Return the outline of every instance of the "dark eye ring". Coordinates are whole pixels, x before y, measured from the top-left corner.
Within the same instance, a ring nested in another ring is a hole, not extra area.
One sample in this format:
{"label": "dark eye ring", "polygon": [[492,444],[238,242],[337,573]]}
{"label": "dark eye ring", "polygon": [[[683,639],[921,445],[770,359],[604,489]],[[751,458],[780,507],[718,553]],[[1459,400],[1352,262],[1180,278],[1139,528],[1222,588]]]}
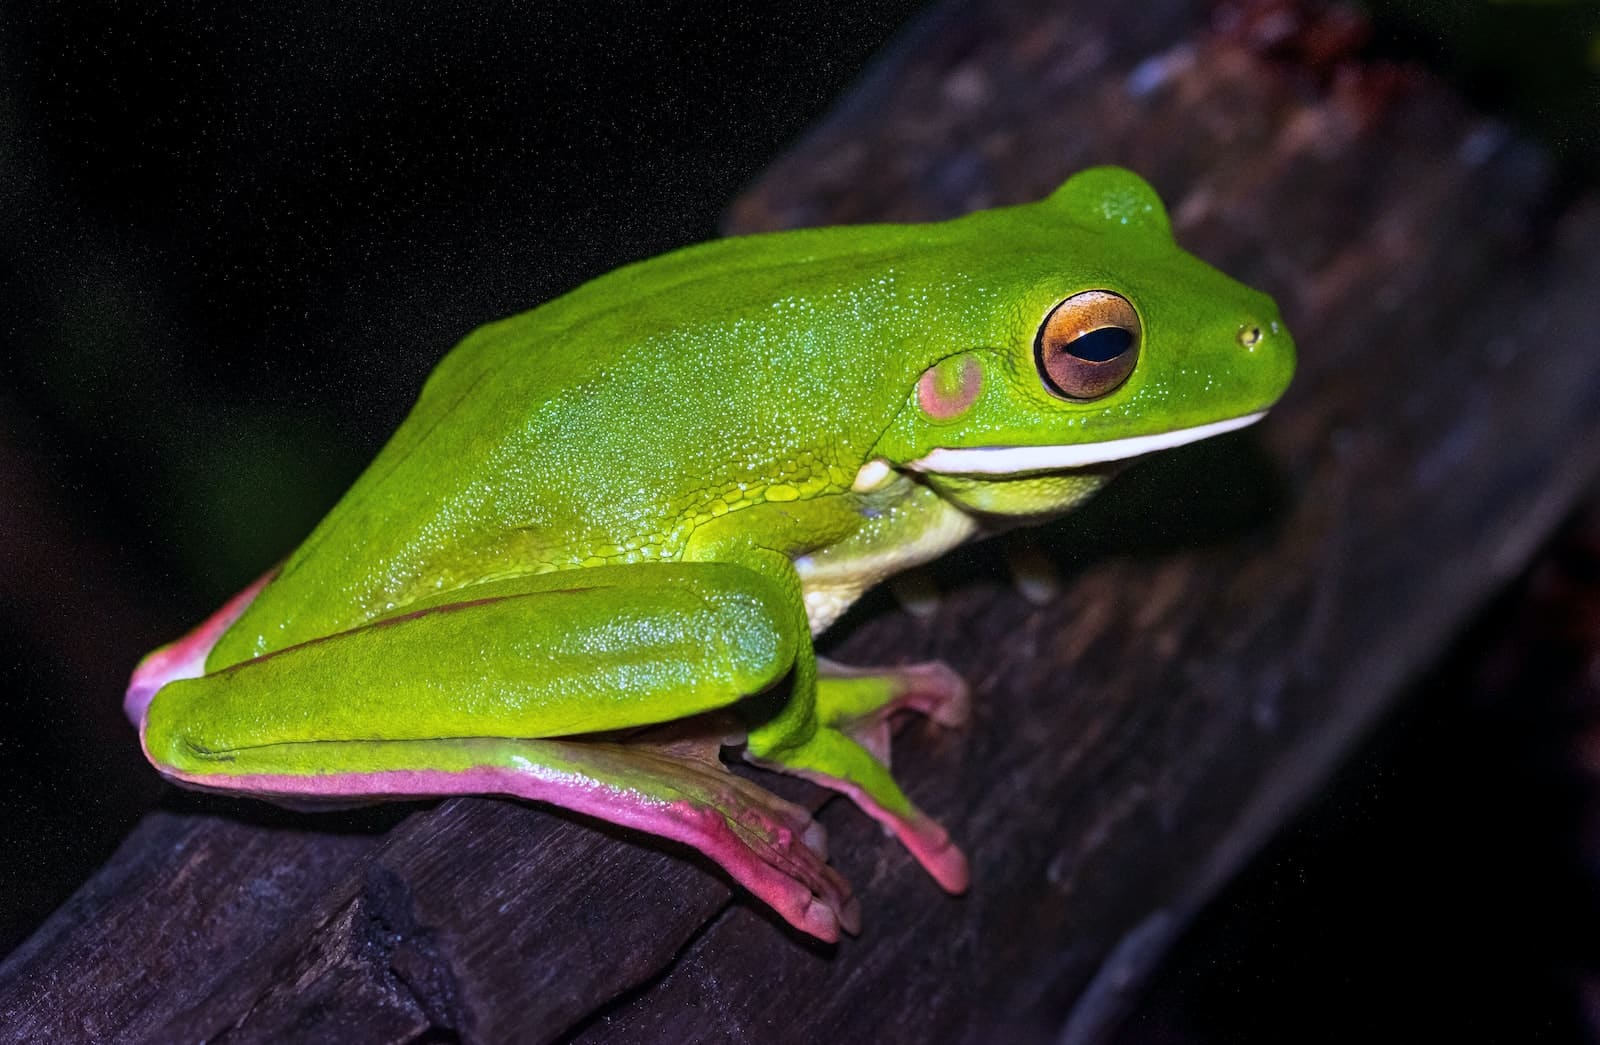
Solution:
{"label": "dark eye ring", "polygon": [[1106,290],[1080,292],[1058,303],[1042,322],[1035,340],[1035,362],[1045,386],[1056,395],[1069,399],[1088,400],[1106,395],[1126,381],[1136,365],[1141,341],[1141,324],[1131,303],[1120,295]]}

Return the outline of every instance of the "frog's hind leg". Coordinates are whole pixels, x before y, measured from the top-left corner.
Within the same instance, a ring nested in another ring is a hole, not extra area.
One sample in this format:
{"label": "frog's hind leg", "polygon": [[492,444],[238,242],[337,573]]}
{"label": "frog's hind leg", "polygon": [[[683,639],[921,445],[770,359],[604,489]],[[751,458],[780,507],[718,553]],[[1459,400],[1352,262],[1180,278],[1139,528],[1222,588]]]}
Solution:
{"label": "frog's hind leg", "polygon": [[[723,717],[741,700],[789,674],[805,634],[785,624],[782,590],[756,572],[723,563],[592,568],[484,583],[375,623],[293,646],[198,677],[171,680],[151,698],[140,731],[147,755],[166,776],[192,786],[304,801],[495,793],[547,802],[690,844],[703,852],[798,928],[827,940],[854,929],[858,913],[843,879],[825,865],[821,831],[807,812],[726,771],[717,758]],[[672,744],[660,741],[663,731],[698,730]]]}
{"label": "frog's hind leg", "polygon": [[860,808],[898,838],[943,888],[955,894],[966,890],[969,878],[967,860],[943,827],[912,804],[888,772],[889,718],[899,710],[917,710],[944,725],[956,726],[965,722],[969,713],[968,689],[960,677],[942,663],[932,662],[899,667],[850,668],[819,659],[816,686],[817,729],[798,744],[779,736],[770,743],[759,729],[751,735],[745,758],[757,765],[805,778],[849,796]]}

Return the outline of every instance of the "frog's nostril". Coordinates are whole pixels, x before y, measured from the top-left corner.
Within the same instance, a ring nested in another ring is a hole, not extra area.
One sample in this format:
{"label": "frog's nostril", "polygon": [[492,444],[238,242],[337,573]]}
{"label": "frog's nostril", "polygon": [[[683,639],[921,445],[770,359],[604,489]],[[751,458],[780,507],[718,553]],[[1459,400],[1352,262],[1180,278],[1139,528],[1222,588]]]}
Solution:
{"label": "frog's nostril", "polygon": [[1253,350],[1258,346],[1265,336],[1261,326],[1251,323],[1246,323],[1240,327],[1236,335],[1236,339],[1241,346],[1247,350]]}

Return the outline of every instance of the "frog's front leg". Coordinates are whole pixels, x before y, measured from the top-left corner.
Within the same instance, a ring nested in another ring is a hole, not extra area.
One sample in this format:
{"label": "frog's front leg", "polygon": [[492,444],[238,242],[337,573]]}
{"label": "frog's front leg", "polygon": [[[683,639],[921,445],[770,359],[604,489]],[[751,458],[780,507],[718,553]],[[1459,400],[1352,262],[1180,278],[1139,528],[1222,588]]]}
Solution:
{"label": "frog's front leg", "polygon": [[843,879],[824,863],[821,829],[805,811],[728,772],[716,758],[715,735],[701,745],[640,743],[617,732],[714,712],[788,675],[810,636],[793,628],[785,591],[756,572],[718,563],[596,568],[481,584],[400,616],[161,687],[150,702],[141,730],[146,753],[164,774],[188,785],[278,797],[339,799],[496,793],[543,801],[687,843],[701,850],[795,926],[826,940],[856,928],[857,908]]}
{"label": "frog's front leg", "polygon": [[[812,645],[800,574],[781,547],[801,544],[819,518],[827,522],[827,512],[851,514],[848,501],[829,504],[812,502],[810,519],[782,504],[762,518],[759,531],[749,527],[719,534],[714,526],[704,528],[699,547],[690,549],[708,561],[738,562],[771,579],[787,596],[780,609],[787,614],[788,628],[807,636],[798,643],[792,668],[790,699],[776,715],[749,731],[744,757],[756,765],[805,778],[846,795],[900,840],[942,887],[956,894],[968,886],[968,862],[943,827],[912,804],[887,770],[887,717],[901,707],[924,711],[937,721],[960,724],[967,714],[967,690],[961,680],[943,664],[912,665],[900,668],[849,669],[831,662],[819,662]],[[761,545],[750,542],[748,533],[761,532]]]}
{"label": "frog's front leg", "polygon": [[810,682],[815,687],[814,728],[798,730],[780,718],[750,733],[745,757],[754,764],[806,778],[848,796],[865,812],[896,836],[941,886],[953,894],[965,891],[969,880],[967,860],[940,824],[913,806],[888,771],[889,717],[900,709],[918,710],[944,726],[964,724],[969,712],[968,691],[963,681],[943,663],[926,663],[894,668],[851,668],[803,655],[794,672],[796,690]]}

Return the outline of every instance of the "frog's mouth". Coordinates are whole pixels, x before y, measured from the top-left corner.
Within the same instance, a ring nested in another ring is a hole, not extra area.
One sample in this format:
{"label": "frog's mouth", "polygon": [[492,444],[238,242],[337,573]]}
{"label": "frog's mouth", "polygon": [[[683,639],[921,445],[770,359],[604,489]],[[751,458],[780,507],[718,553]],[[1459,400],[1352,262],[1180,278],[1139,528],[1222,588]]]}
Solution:
{"label": "frog's mouth", "polygon": [[1079,468],[1121,460],[1185,444],[1240,429],[1256,422],[1266,415],[1266,410],[1248,415],[1162,433],[1083,444],[1032,446],[991,446],[968,448],[936,448],[922,457],[907,463],[905,467],[917,471],[951,475],[970,474],[1005,475]]}

